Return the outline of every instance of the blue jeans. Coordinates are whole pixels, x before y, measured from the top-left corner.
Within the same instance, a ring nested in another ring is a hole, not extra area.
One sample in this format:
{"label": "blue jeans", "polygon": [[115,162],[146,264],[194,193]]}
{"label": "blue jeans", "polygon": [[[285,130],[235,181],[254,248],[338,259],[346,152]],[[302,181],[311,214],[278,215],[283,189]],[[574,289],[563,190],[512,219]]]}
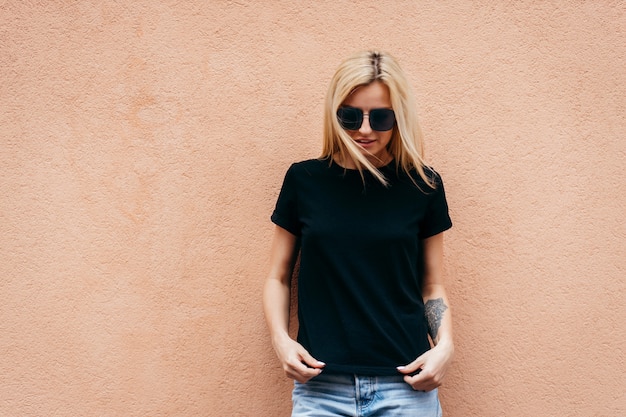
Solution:
{"label": "blue jeans", "polygon": [[437,390],[426,392],[415,391],[403,380],[402,376],[390,376],[376,377],[352,375],[327,375],[323,373],[305,384],[295,382],[292,398],[293,402],[292,417],[414,417],[441,417],[442,413]]}

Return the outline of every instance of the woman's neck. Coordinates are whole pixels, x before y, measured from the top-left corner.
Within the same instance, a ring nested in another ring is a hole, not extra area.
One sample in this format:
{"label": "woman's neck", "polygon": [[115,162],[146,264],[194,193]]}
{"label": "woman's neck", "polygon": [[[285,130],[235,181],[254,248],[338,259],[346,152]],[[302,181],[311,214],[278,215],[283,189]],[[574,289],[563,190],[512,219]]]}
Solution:
{"label": "woman's neck", "polygon": [[[343,153],[338,153],[333,158],[334,162],[343,168],[348,169],[357,169],[357,166],[352,157],[348,155],[344,155]],[[387,152],[383,155],[379,156],[370,155],[366,156],[368,160],[374,167],[379,168],[385,166],[390,163],[393,159],[392,155]]]}

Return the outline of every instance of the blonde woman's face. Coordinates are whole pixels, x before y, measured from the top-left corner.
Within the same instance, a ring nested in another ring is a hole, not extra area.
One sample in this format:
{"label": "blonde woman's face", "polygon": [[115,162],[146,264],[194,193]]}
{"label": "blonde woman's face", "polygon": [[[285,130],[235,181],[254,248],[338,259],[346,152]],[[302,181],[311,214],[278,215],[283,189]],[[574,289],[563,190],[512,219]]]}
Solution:
{"label": "blonde woman's face", "polygon": [[393,129],[385,131],[376,131],[371,128],[368,113],[373,109],[392,109],[389,90],[387,86],[381,82],[376,81],[367,85],[359,87],[352,92],[341,105],[359,109],[364,113],[363,120],[361,127],[356,130],[345,130],[359,148],[365,157],[375,166],[380,166],[387,163],[391,159],[388,150],[388,146],[392,137]]}

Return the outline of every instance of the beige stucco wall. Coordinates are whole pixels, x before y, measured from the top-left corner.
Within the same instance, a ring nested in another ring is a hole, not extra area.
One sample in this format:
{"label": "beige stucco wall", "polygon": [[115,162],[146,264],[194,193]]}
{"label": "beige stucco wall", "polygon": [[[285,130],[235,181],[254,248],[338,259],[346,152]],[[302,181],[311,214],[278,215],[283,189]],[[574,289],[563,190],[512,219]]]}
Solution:
{"label": "beige stucco wall", "polygon": [[408,73],[419,101],[429,160],[444,176],[455,227],[446,236],[447,280],[455,315],[457,358],[440,393],[447,416],[510,417],[543,416],[626,416],[626,227],[626,7],[622,1],[220,1],[143,1],[132,2],[66,1],[0,1],[0,416],[287,416],[291,384],[283,376],[269,344],[259,302],[272,228],[269,218],[284,172],[292,161],[317,156],[320,146],[322,102],[329,79],[342,58],[356,50],[379,46],[397,56]]}

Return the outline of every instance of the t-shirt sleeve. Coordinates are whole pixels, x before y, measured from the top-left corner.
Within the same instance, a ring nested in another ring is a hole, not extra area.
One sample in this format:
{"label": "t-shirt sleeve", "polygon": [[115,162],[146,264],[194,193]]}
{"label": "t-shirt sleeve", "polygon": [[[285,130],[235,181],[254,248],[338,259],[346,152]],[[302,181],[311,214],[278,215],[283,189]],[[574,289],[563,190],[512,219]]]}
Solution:
{"label": "t-shirt sleeve", "polygon": [[300,223],[298,217],[297,190],[295,166],[293,164],[288,170],[285,176],[277,201],[275,208],[271,216],[271,221],[275,224],[283,228],[298,237],[301,233],[300,228]]}
{"label": "t-shirt sleeve", "polygon": [[423,239],[431,237],[452,227],[452,222],[449,214],[443,181],[439,174],[434,171],[432,171],[434,181],[436,188],[431,195],[430,201],[420,228],[419,238]]}

